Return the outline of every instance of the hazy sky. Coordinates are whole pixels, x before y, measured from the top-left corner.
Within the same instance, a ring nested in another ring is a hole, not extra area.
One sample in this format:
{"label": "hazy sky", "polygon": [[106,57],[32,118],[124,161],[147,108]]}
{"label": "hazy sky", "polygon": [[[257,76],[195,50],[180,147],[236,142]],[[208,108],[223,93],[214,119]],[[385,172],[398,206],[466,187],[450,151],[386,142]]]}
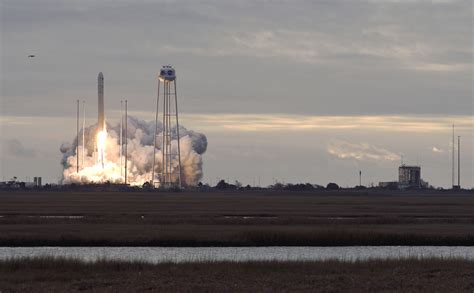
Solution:
{"label": "hazy sky", "polygon": [[[87,103],[88,121],[94,124],[97,113],[97,73],[103,71],[105,78],[106,113],[110,123],[117,120],[121,99],[128,98],[131,114],[144,119],[152,119],[156,92],[156,75],[163,64],[171,64],[177,69],[180,109],[183,124],[189,129],[205,133],[210,145],[204,157],[204,181],[214,183],[219,178],[253,183],[270,184],[273,180],[326,184],[331,181],[350,186],[358,184],[358,171],[363,170],[363,185],[396,179],[402,155],[405,163],[422,165],[422,178],[437,186],[449,186],[451,182],[451,124],[457,124],[457,135],[462,135],[462,185],[474,187],[473,56],[473,2],[448,0],[254,1],[184,1],[0,0],[1,51],[0,176],[43,176],[46,180],[56,182],[61,174],[59,145],[71,140],[75,131],[75,100],[79,98]],[[36,58],[28,59],[27,54],[35,54]]]}

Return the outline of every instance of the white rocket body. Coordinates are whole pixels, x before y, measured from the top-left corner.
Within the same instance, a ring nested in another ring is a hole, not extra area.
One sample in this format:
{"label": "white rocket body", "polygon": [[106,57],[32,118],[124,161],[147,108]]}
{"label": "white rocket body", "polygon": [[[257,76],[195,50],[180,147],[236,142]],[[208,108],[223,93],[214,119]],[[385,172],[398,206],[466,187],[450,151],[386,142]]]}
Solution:
{"label": "white rocket body", "polygon": [[104,100],[104,77],[101,71],[98,76],[98,127],[99,131],[104,131],[105,129],[105,121]]}
{"label": "white rocket body", "polygon": [[[98,76],[98,124],[97,128],[99,133],[105,133],[106,128],[105,121],[104,99],[104,78],[102,72],[100,72]],[[104,152],[105,150],[103,149],[104,145],[100,145],[100,147],[98,143],[98,163],[102,165],[102,168],[104,168],[105,159]]]}

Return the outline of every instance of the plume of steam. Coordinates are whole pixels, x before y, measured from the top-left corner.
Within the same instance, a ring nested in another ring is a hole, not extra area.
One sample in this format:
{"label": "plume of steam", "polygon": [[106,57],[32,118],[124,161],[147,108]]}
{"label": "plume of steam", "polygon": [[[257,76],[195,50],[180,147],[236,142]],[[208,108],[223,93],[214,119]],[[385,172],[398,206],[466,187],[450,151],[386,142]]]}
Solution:
{"label": "plume of steam", "polygon": [[[107,136],[105,144],[105,166],[97,164],[96,142],[98,130],[95,124],[84,129],[84,135],[87,141],[83,150],[81,141],[79,141],[79,148],[77,148],[78,142],[77,136],[72,143],[64,143],[60,146],[60,150],[63,155],[61,161],[63,168],[63,183],[120,183],[124,183],[123,171],[120,167],[120,145],[119,141],[120,125],[107,125]],[[142,185],[146,182],[150,181],[152,176],[155,123],[128,116],[127,135],[128,143],[127,147],[128,161],[127,167],[128,171],[127,181],[132,185]],[[181,167],[182,181],[184,185],[191,186],[197,185],[202,176],[202,154],[207,150],[207,139],[204,134],[195,132],[180,126],[179,131],[180,135]],[[157,141],[155,175],[160,171],[162,162],[161,142],[159,137]],[[172,153],[177,154],[177,130],[172,128]],[[77,155],[80,155],[80,171],[77,173]],[[174,156],[173,166],[178,166],[178,157]],[[158,133],[162,131],[162,124],[158,123]],[[85,155],[84,166],[81,165],[83,154]],[[82,130],[78,137],[82,138]]]}

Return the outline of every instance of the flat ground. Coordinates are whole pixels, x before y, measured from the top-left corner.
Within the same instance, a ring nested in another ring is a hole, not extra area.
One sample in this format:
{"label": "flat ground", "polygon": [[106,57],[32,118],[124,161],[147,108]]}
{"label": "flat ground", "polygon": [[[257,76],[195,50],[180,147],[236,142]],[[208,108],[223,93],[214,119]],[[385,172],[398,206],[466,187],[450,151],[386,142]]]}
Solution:
{"label": "flat ground", "polygon": [[322,262],[264,262],[232,263],[226,262],[206,263],[166,264],[153,265],[134,263],[104,262],[89,264],[68,260],[38,259],[34,260],[13,260],[0,262],[0,292],[75,292],[81,291],[94,292],[232,292],[405,292],[472,292],[474,288],[474,262],[458,260],[411,260],[375,261],[348,263],[332,261]]}
{"label": "flat ground", "polygon": [[0,192],[0,246],[30,246],[53,245],[94,246],[101,245],[134,246],[237,246],[300,245],[474,245],[474,193],[422,192],[358,192],[344,191],[332,192],[181,192],[177,193],[125,192]]}

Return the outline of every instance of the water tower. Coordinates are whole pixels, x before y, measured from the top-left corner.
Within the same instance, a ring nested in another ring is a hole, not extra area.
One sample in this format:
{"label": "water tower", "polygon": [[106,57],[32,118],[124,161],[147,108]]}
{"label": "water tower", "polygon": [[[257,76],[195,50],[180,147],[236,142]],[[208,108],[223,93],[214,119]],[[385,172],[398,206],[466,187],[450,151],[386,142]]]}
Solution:
{"label": "water tower", "polygon": [[[153,157],[152,178],[151,183],[153,187],[158,186],[161,188],[181,188],[181,164],[179,134],[178,103],[177,99],[176,76],[176,72],[172,66],[168,65],[162,67],[158,79],[158,85],[156,109],[154,149]],[[162,156],[161,165],[159,165],[156,159],[156,153],[157,149],[161,149]],[[158,122],[161,118],[162,124],[162,130],[158,129]],[[160,114],[160,95],[162,98],[162,109]],[[154,170],[158,166],[158,170]]]}

